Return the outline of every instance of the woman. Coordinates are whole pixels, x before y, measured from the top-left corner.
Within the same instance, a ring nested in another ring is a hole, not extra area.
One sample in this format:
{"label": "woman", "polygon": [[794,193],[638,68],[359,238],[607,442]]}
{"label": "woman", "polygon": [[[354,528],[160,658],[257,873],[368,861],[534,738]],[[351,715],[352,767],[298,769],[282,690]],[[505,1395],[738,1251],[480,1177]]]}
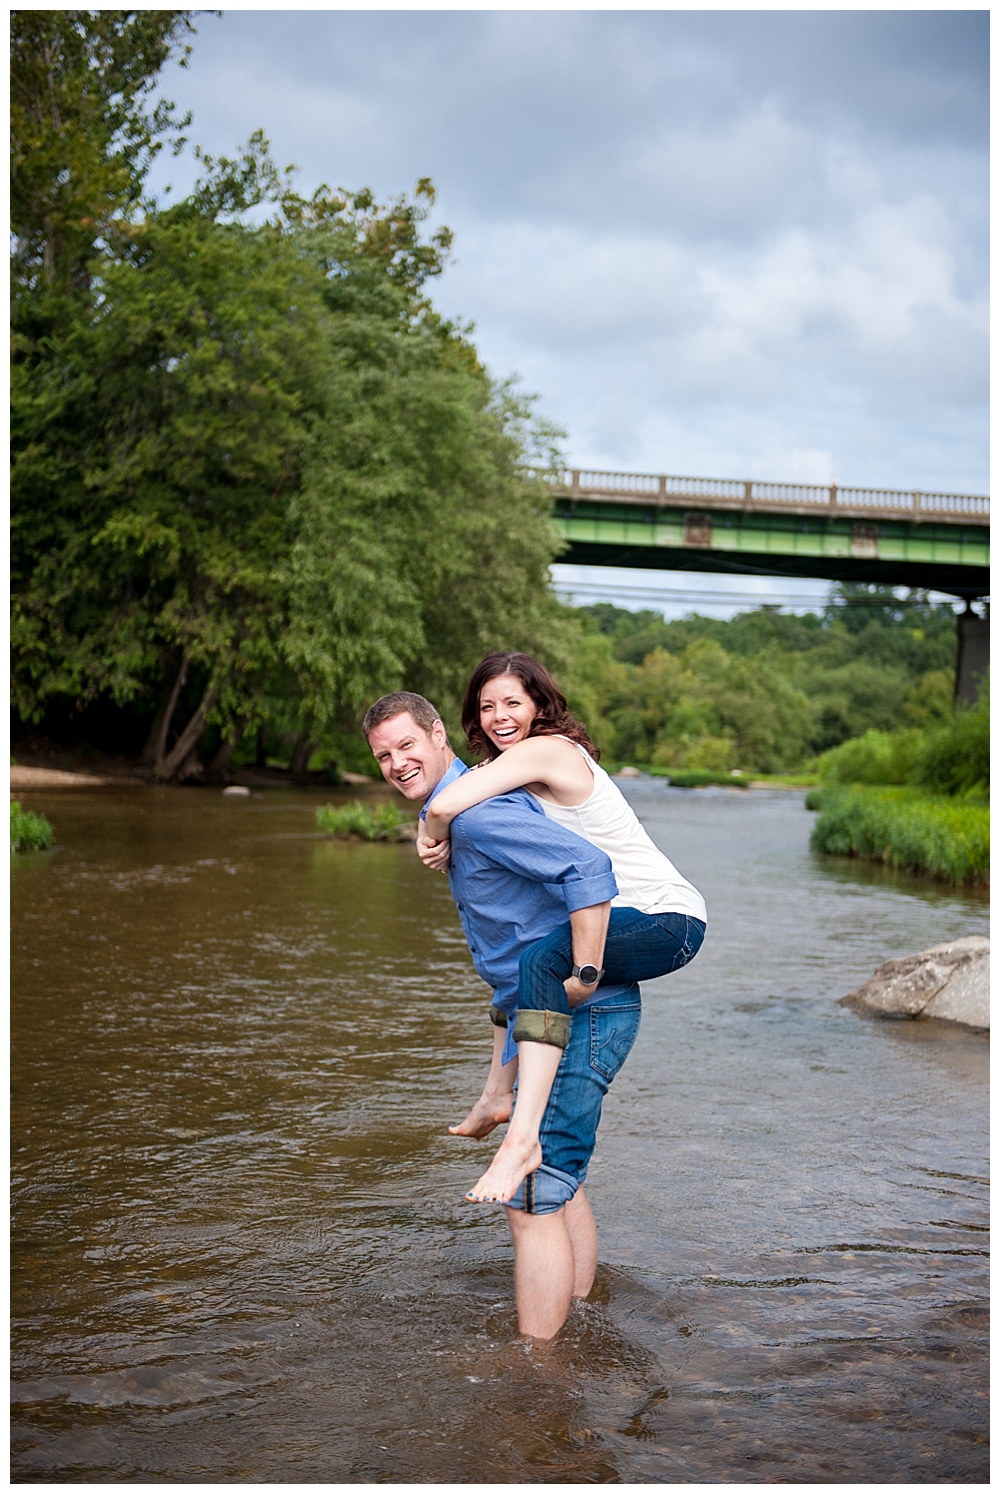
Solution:
{"label": "woman", "polygon": [[[487,759],[476,771],[464,774],[430,801],[417,849],[426,866],[444,870],[448,861],[450,820],[476,803],[524,787],[537,798],[547,816],[603,849],[610,858],[620,893],[612,902],[607,927],[590,934],[582,964],[568,923],[531,948],[521,961],[515,1028],[519,1073],[518,1101],[508,1133],[490,1168],[466,1197],[476,1201],[508,1202],[541,1158],[538,1129],[568,1031],[570,1009],[600,1001],[599,985],[631,985],[676,971],[696,956],[705,935],[706,913],[703,898],[651,841],[622,793],[598,763],[599,754],[582,726],[568,711],[566,699],[542,665],[525,653],[496,653],[485,658],[470,677],[461,717],[471,751],[485,753]],[[493,1125],[475,1120],[476,1109],[456,1134],[485,1135]],[[499,1114],[495,1094],[490,1097],[490,1114]],[[504,1057],[514,1057],[509,1035]]]}

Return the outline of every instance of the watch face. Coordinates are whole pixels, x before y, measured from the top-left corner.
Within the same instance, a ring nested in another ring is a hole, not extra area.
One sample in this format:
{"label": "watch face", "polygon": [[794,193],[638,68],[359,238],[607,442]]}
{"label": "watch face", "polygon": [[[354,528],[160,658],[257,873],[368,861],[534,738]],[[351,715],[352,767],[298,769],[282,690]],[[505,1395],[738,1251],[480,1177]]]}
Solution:
{"label": "watch face", "polygon": [[591,964],[581,966],[579,970],[579,978],[582,983],[587,985],[596,983],[599,977],[600,972],[596,966]]}

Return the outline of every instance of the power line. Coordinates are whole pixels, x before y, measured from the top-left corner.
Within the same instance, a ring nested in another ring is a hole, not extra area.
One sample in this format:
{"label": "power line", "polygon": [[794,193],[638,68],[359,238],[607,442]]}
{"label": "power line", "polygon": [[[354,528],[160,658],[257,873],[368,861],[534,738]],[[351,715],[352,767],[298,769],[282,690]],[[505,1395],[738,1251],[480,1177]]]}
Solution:
{"label": "power line", "polygon": [[666,604],[713,605],[728,606],[745,604],[749,607],[797,608],[803,610],[818,610],[860,607],[886,607],[912,605],[915,599],[922,605],[958,607],[961,603],[943,595],[940,600],[898,598],[879,596],[861,596],[846,598],[829,594],[819,597],[765,593],[620,586],[586,582],[579,583],[555,581],[555,590],[572,604],[582,606],[591,601],[640,601]]}

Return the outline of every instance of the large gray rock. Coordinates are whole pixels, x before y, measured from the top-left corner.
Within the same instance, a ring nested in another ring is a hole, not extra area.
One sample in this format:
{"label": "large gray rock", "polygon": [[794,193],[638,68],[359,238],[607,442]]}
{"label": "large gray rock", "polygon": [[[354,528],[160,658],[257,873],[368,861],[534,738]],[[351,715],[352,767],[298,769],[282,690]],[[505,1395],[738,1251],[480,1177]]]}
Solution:
{"label": "large gray rock", "polygon": [[973,936],[933,946],[918,954],[885,961],[865,984],[842,999],[842,1003],[879,1016],[894,1018],[936,1018],[957,1022],[979,1029],[989,1029],[989,939]]}

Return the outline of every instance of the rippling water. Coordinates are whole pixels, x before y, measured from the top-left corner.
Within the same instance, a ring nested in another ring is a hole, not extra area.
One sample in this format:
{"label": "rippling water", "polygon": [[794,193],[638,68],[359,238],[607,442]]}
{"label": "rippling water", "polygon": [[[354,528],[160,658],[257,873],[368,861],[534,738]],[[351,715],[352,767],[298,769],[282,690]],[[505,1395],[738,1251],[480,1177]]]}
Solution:
{"label": "rippling water", "polygon": [[986,1039],[942,1024],[868,1022],[836,1003],[883,959],[988,928],[985,902],[871,868],[816,860],[806,849],[811,820],[796,794],[674,791],[651,781],[627,789],[652,834],[708,897],[709,939],[692,967],[645,988],[643,1034],[608,1100],[589,1187],[602,1239],[597,1287],[550,1346],[519,1341],[511,1294],[511,1252],[501,1210],[462,1202],[492,1148],[446,1135],[477,1093],[491,1040],[484,990],[471,968],[444,879],[422,870],[411,847],[330,843],[313,835],[314,796],[276,792],[237,802],[203,791],[138,789],[23,796],[57,825],[56,851],[17,859],[13,874],[14,1479],[20,1482],[184,1481],[391,1482],[983,1482],[986,1478]]}

